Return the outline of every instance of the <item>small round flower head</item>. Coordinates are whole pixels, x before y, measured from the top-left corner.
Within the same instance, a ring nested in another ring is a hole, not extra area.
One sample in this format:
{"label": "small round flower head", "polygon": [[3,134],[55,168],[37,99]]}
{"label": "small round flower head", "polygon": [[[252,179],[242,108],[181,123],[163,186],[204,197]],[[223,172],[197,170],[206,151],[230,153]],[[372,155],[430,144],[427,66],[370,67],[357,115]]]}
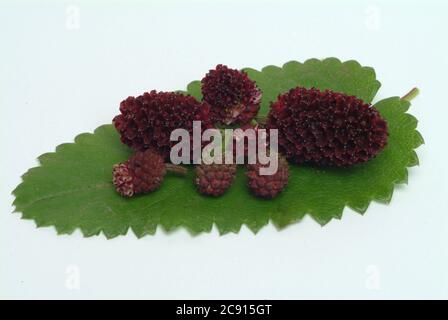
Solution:
{"label": "small round flower head", "polygon": [[131,197],[137,194],[148,193],[153,191],[160,187],[161,184],[166,173],[166,169],[163,157],[153,150],[148,150],[135,153],[130,159],[123,163],[118,164],[113,166],[113,182],[119,194],[126,197]]}
{"label": "small round flower head", "polygon": [[220,64],[214,69],[209,71],[202,80],[202,88],[203,100],[207,102],[211,108],[211,117],[215,124],[234,125],[242,125],[251,121],[256,115],[260,107],[261,96],[261,92],[257,87],[254,81],[250,80],[246,73],[242,71],[231,69],[226,66]]}
{"label": "small round flower head", "polygon": [[216,197],[221,195],[227,191],[230,187],[235,179],[236,171],[236,165],[232,164],[203,164],[196,167],[196,176],[195,183],[199,192],[203,194]]}
{"label": "small round flower head", "polygon": [[279,137],[279,150],[291,161],[298,163],[312,163],[323,166],[347,166],[365,162],[374,157],[383,150],[387,143],[388,137],[388,130],[387,123],[374,107],[355,97],[327,90],[323,91],[313,88],[309,89],[298,87],[279,96],[277,101],[272,104],[268,117],[267,124],[268,129],[278,129]]}
{"label": "small round flower head", "polygon": [[153,149],[149,149],[142,151],[138,151],[125,162],[117,164],[113,166],[113,183],[118,193],[125,197],[131,197],[138,194],[150,193],[160,187],[167,172],[171,172],[183,175],[187,174],[187,169],[181,166],[163,162],[164,158],[157,152]]}
{"label": "small round flower head", "polygon": [[114,118],[113,122],[117,130],[121,136],[121,141],[135,150],[140,151],[150,148],[154,149],[162,155],[164,159],[168,159],[170,154],[171,147],[177,143],[176,141],[170,141],[170,136],[173,130],[178,129],[186,129],[192,138],[193,125],[193,121],[201,121],[202,130],[212,127],[209,116],[209,106],[205,103],[198,102],[194,97],[184,95],[180,93],[151,91],[136,98],[130,97],[123,101],[120,105],[120,114]]}
{"label": "small round flower head", "polygon": [[268,165],[257,163],[252,165],[248,165],[246,175],[248,179],[248,186],[252,193],[261,198],[271,199],[275,197],[284,190],[288,183],[289,175],[289,169],[288,164],[285,158],[279,155],[278,156],[278,166],[277,170],[274,174],[268,175],[260,175],[260,168],[269,166]]}

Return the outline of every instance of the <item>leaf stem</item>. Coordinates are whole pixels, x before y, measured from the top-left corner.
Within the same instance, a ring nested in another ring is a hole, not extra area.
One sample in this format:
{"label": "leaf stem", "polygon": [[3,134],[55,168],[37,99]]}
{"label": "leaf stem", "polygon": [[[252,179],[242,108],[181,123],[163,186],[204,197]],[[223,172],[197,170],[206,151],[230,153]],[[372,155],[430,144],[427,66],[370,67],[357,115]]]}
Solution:
{"label": "leaf stem", "polygon": [[419,89],[416,87],[415,87],[412,89],[406,94],[400,99],[403,100],[410,102],[419,94]]}
{"label": "leaf stem", "polygon": [[181,166],[168,163],[165,164],[167,171],[183,175],[187,174],[188,170],[187,168]]}

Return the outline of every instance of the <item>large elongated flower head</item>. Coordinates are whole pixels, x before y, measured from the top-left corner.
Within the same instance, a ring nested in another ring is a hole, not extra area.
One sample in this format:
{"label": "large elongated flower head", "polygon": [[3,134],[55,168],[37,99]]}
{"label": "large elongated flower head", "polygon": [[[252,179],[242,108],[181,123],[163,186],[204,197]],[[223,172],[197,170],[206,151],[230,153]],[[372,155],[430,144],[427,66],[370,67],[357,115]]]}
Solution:
{"label": "large elongated flower head", "polygon": [[302,163],[307,162],[325,166],[347,166],[367,161],[377,155],[386,146],[388,138],[388,130],[387,123],[376,109],[372,106],[355,97],[327,90],[323,91],[313,88],[309,89],[299,87],[279,96],[277,101],[272,103],[267,122],[267,128],[277,128],[279,132],[279,148],[291,162]]}

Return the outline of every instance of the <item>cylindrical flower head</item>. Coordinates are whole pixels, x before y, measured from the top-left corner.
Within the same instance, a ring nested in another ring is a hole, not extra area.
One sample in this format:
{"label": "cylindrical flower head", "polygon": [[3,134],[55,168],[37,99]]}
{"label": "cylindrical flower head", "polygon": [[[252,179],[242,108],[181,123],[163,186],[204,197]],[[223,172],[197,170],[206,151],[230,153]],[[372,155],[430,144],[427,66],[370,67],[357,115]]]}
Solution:
{"label": "cylindrical flower head", "polygon": [[198,102],[194,97],[184,95],[180,93],[150,91],[136,98],[130,97],[123,101],[120,106],[120,114],[114,118],[113,122],[117,130],[121,136],[121,141],[135,150],[141,151],[150,148],[157,150],[166,160],[169,158],[171,147],[178,142],[170,141],[171,132],[176,129],[184,129],[188,131],[192,140],[193,134],[193,121],[201,121],[202,131],[212,127],[209,114],[210,110],[209,106],[205,103]]}
{"label": "cylindrical flower head", "polygon": [[272,103],[267,122],[267,129],[275,128],[279,131],[279,150],[291,161],[298,163],[312,163],[324,166],[348,166],[367,161],[383,150],[387,143],[388,137],[388,130],[387,123],[376,109],[372,106],[355,97],[327,90],[323,91],[313,88],[309,89],[299,87],[279,96],[277,101]]}

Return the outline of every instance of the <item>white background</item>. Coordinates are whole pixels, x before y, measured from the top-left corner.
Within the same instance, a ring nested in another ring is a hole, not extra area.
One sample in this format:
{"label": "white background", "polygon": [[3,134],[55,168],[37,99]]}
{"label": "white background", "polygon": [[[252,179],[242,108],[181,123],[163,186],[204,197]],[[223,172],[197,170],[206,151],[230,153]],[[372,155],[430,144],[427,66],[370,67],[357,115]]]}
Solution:
{"label": "white background", "polygon": [[[111,2],[75,1],[41,2],[2,1],[0,5],[0,104],[1,108],[0,209],[0,298],[319,298],[448,298],[448,255],[447,156],[446,147],[448,115],[446,97],[448,6],[444,1],[305,1],[197,2]],[[183,230],[167,235],[160,229],[155,236],[137,240],[133,234],[108,241],[102,236],[84,239],[79,232],[69,236],[57,236],[53,228],[36,229],[33,221],[20,220],[20,214],[13,214],[11,191],[20,183],[20,175],[37,164],[36,157],[55,148],[58,144],[71,141],[79,133],[92,131],[99,125],[110,122],[123,98],[155,88],[161,90],[183,89],[190,81],[201,78],[206,71],[221,62],[235,68],[249,67],[260,68],[269,64],[280,65],[288,61],[334,56],[344,60],[353,59],[375,68],[382,87],[377,99],[404,94],[417,84],[422,94],[415,100],[410,112],[420,120],[419,129],[427,142],[418,151],[422,166],[410,169],[409,185],[397,188],[390,205],[372,204],[364,217],[346,209],[342,221],[333,221],[323,228],[309,218],[279,233],[271,224],[254,236],[245,226],[240,233],[220,236],[215,228],[212,233],[193,237]]]}

